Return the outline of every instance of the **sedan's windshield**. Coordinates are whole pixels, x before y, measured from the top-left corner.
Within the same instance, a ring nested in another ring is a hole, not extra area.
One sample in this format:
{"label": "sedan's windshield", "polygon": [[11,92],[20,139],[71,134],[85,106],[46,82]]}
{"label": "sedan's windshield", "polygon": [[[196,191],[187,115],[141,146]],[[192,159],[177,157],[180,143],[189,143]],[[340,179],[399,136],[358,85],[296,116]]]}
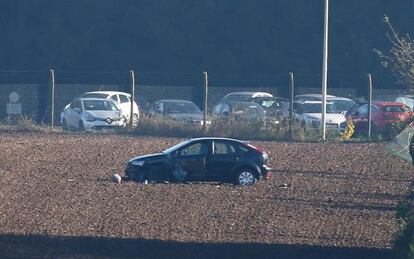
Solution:
{"label": "sedan's windshield", "polygon": [[409,111],[405,109],[401,106],[397,106],[395,105],[393,106],[385,106],[383,107],[383,111],[388,112],[398,112],[403,113],[401,112],[405,112]]}
{"label": "sedan's windshield", "polygon": [[99,98],[106,99],[108,96],[108,94],[98,93],[87,93],[81,96],[84,98]]}
{"label": "sedan's windshield", "polygon": [[289,102],[284,100],[261,100],[256,103],[258,103],[264,108],[285,109],[288,109],[289,107]]}
{"label": "sedan's windshield", "polygon": [[[300,114],[305,113],[322,113],[322,107],[321,103],[302,103],[304,104],[300,104],[296,105],[296,112]],[[333,114],[338,113],[342,113],[331,103],[327,103],[326,108],[326,113]]]}
{"label": "sedan's windshield", "polygon": [[162,153],[167,154],[169,154],[186,145],[191,141],[189,140],[182,142],[171,147],[163,151]]}
{"label": "sedan's windshield", "polygon": [[249,101],[250,98],[251,100],[251,95],[236,94],[232,94],[230,95],[229,95],[225,97],[225,101],[230,102],[241,101],[239,102],[245,101]]}
{"label": "sedan's windshield", "polygon": [[330,102],[334,105],[337,110],[342,111],[347,111],[353,107],[354,105],[355,107],[355,102],[351,101],[353,100],[346,101],[348,100],[329,100],[329,102]]}
{"label": "sedan's windshield", "polygon": [[94,110],[113,111],[117,111],[118,109],[116,105],[113,102],[105,100],[84,100],[84,106],[85,110]]}
{"label": "sedan's windshield", "polygon": [[165,105],[165,113],[169,114],[182,113],[201,113],[200,109],[194,104],[189,102],[166,102]]}

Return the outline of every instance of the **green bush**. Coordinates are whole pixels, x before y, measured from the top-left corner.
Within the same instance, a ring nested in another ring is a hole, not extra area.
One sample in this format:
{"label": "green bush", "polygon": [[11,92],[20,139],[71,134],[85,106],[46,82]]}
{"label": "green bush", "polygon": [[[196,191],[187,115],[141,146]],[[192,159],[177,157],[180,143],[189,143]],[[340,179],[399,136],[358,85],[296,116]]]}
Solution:
{"label": "green bush", "polygon": [[23,132],[44,132],[49,131],[49,128],[45,126],[37,124],[33,118],[27,115],[20,115],[16,116],[7,116],[5,120],[1,127],[2,130],[13,130]]}
{"label": "green bush", "polygon": [[[292,126],[292,135],[289,130],[289,119],[283,119],[279,120],[271,119],[264,121],[247,122],[236,117],[216,118],[212,120],[211,125],[207,126],[205,133],[202,126],[186,125],[185,123],[169,119],[153,116],[145,115],[140,118],[140,122],[137,128],[127,131],[133,134],[144,135],[153,135],[175,137],[213,136],[237,138],[242,139],[269,140],[284,140],[307,141],[320,141],[320,129],[311,129],[305,130],[296,121]],[[327,139],[332,140],[339,139],[340,135],[338,131],[327,131]]]}
{"label": "green bush", "polygon": [[176,121],[171,119],[163,118],[147,115],[141,115],[139,123],[137,127],[128,131],[134,134],[145,135],[152,135],[174,137],[186,137],[199,136],[203,135],[203,128],[201,127],[190,126],[185,124],[186,123]]}

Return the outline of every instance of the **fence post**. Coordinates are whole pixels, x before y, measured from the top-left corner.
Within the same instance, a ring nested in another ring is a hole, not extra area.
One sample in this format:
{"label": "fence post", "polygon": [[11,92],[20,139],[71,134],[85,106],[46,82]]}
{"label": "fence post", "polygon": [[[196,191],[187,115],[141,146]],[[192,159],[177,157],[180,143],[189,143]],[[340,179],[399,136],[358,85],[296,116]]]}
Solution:
{"label": "fence post", "polygon": [[203,72],[204,76],[204,98],[203,105],[204,103],[203,118],[203,129],[204,135],[206,132],[206,121],[208,105],[207,103],[208,101],[208,76],[207,72]]}
{"label": "fence post", "polygon": [[289,74],[289,78],[290,96],[290,101],[289,118],[290,118],[289,123],[289,131],[290,139],[293,139],[293,124],[294,120],[293,115],[293,110],[294,92],[294,76],[293,72],[290,72]]}
{"label": "fence post", "polygon": [[131,99],[130,116],[129,125],[131,129],[134,125],[133,118],[134,112],[134,108],[133,110],[135,99],[135,74],[133,70],[130,70],[131,80],[131,87],[130,91],[131,93]]}
{"label": "fence post", "polygon": [[371,141],[372,121],[372,114],[371,110],[372,98],[372,78],[371,74],[366,75],[368,76],[368,141]]}
{"label": "fence post", "polygon": [[55,114],[54,116],[55,106],[55,76],[54,69],[49,69],[50,73],[51,91],[51,129],[53,132],[54,128],[54,120]]}

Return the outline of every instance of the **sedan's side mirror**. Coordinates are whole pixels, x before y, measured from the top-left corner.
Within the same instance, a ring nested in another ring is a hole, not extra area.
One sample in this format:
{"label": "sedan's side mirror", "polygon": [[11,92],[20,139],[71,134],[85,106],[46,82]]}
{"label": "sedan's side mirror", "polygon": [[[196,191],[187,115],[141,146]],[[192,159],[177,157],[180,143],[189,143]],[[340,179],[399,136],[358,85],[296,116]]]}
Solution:
{"label": "sedan's side mirror", "polygon": [[74,111],[78,113],[82,112],[81,111],[81,109],[77,107],[73,108]]}

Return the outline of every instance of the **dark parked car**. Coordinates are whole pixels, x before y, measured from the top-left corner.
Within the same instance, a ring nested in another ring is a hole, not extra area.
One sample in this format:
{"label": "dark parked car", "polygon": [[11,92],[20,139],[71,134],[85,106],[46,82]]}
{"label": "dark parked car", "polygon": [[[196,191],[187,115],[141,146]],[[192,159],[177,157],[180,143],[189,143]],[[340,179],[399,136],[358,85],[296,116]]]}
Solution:
{"label": "dark parked car", "polygon": [[265,179],[271,176],[271,169],[266,165],[268,161],[268,155],[262,150],[246,142],[227,138],[205,137],[187,140],[167,149],[161,153],[136,157],[128,161],[127,166],[125,170],[126,178],[142,182],[146,180],[155,181],[165,180],[182,182],[183,181],[221,181],[232,182],[238,185],[254,185],[258,180]]}
{"label": "dark parked car", "polygon": [[282,118],[285,118],[289,116],[290,102],[287,98],[279,97],[255,97],[250,100],[252,102],[258,103],[265,111],[267,116],[274,116]]}

